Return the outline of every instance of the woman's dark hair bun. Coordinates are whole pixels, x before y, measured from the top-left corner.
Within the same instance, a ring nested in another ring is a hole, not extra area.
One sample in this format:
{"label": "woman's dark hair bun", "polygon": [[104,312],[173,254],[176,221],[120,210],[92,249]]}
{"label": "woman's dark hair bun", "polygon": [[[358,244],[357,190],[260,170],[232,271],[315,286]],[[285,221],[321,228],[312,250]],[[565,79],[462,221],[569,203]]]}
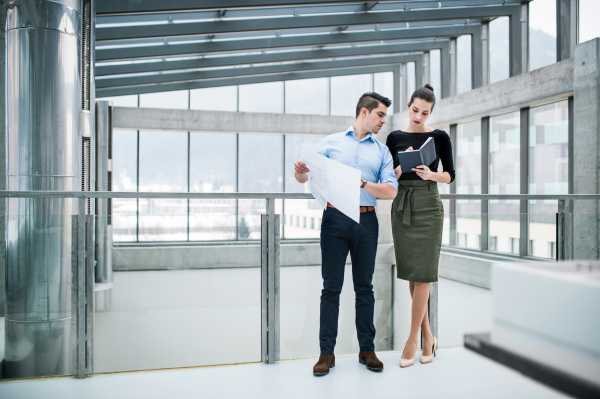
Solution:
{"label": "woman's dark hair bun", "polygon": [[424,88],[426,88],[432,91],[433,93],[434,89],[429,83],[428,83],[424,85]]}

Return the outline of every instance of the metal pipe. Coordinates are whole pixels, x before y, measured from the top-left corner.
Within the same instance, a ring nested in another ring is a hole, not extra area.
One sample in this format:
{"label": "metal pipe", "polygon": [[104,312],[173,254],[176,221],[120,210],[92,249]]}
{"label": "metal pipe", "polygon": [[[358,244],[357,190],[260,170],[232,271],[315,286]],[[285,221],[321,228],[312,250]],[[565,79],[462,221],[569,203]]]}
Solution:
{"label": "metal pipe", "polygon": [[[6,5],[6,90],[5,94],[6,114],[6,166],[7,190],[73,192],[81,190],[81,146],[80,113],[81,108],[80,45],[81,29],[79,0],[55,0],[51,1],[15,0]],[[77,260],[72,251],[73,215],[77,214],[77,201],[66,197],[11,198],[7,200],[6,294],[5,347],[4,371],[9,378],[33,377],[72,374],[72,358],[71,348],[74,312],[72,299],[73,279],[72,266]]]}

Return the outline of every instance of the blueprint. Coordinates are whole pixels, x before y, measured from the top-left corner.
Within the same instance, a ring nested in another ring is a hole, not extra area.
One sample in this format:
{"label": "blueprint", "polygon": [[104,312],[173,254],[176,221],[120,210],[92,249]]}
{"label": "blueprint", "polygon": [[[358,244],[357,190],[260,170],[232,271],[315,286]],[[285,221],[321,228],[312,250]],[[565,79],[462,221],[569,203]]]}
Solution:
{"label": "blueprint", "polygon": [[327,202],[358,223],[360,222],[360,187],[361,171],[323,156],[311,150],[307,147],[303,145],[301,149],[301,158],[309,170],[308,177],[309,188],[311,192],[320,205],[325,209]]}

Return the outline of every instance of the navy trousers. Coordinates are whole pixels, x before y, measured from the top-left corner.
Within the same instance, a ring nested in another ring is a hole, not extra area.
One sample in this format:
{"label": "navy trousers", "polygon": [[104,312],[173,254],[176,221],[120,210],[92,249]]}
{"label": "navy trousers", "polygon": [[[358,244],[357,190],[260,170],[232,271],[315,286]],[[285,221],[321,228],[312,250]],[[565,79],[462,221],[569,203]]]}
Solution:
{"label": "navy trousers", "polygon": [[326,208],[323,214],[321,233],[322,272],[323,284],[320,306],[320,353],[330,354],[334,353],[338,329],[339,305],[339,299],[343,284],[346,259],[349,251],[352,259],[352,272],[355,295],[356,324],[357,336],[361,351],[374,350],[375,329],[374,324],[374,306],[375,302],[372,281],[374,271],[379,227],[375,211],[360,213],[360,225],[335,208]]}

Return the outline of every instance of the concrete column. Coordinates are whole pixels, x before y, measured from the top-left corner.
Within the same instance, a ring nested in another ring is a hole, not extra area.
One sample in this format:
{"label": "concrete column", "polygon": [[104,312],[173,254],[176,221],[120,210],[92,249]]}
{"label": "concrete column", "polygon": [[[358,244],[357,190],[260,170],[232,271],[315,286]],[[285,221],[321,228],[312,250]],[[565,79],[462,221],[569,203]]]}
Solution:
{"label": "concrete column", "polygon": [[556,4],[557,6],[556,14],[557,18],[557,61],[561,61],[572,57],[575,45],[577,44],[577,0],[557,0]]}
{"label": "concrete column", "polygon": [[[5,287],[5,239],[6,215],[5,211],[6,207],[6,199],[0,199],[0,317],[5,316],[5,302],[6,298]],[[0,115],[0,176],[6,176],[5,130],[5,72],[0,76],[0,90],[1,94]],[[3,49],[0,53],[0,70],[5,71],[5,18],[0,18],[0,49]],[[0,190],[6,190],[6,183],[5,179],[0,179]],[[0,4],[4,11],[4,1],[0,0]]]}
{"label": "concrete column", "polygon": [[443,43],[440,53],[441,63],[441,72],[442,88],[441,92],[442,94],[441,98],[446,98],[451,96],[451,54],[450,50],[451,46],[451,40]]}
{"label": "concrete column", "polygon": [[[424,85],[423,76],[423,71],[424,67],[423,56],[419,56],[415,61],[415,90],[423,86]],[[410,95],[413,93],[408,93],[406,94]]]}
{"label": "concrete column", "polygon": [[449,59],[449,70],[442,72],[444,76],[448,75],[446,79],[449,81],[450,92],[450,96],[453,96],[457,94],[457,38],[453,38],[450,40]]}
{"label": "concrete column", "polygon": [[518,13],[517,11],[510,16],[509,41],[509,52],[510,56],[509,69],[509,76],[515,76],[527,72],[529,67],[528,56],[528,47],[529,43],[528,38],[528,3],[523,3]]}
{"label": "concrete column", "polygon": [[393,275],[394,254],[393,249],[393,242],[391,228],[391,200],[377,200],[377,214],[379,225],[378,252],[373,279],[373,283],[375,295],[375,305],[374,322],[376,330],[375,347],[377,351],[393,349],[393,327],[392,313],[394,297],[393,287],[395,278]]}
{"label": "concrete column", "polygon": [[482,43],[483,43],[483,27],[482,24],[471,37],[472,69],[471,73],[472,79],[472,88],[474,89],[483,86],[484,76],[485,72],[484,67],[484,63],[483,59],[484,55]]}
{"label": "concrete column", "polygon": [[401,91],[402,87],[401,82],[401,65],[399,65],[393,69],[393,78],[394,90],[392,102],[393,108],[393,113],[395,114],[401,112],[401,104],[402,98]]}
{"label": "concrete column", "polygon": [[[575,46],[574,57],[574,99],[573,154],[569,154],[573,160],[574,194],[600,194],[600,188],[600,81],[600,38],[596,38],[587,42]],[[573,259],[599,259],[600,251],[599,216],[599,207],[597,201],[574,201],[573,230]]]}

